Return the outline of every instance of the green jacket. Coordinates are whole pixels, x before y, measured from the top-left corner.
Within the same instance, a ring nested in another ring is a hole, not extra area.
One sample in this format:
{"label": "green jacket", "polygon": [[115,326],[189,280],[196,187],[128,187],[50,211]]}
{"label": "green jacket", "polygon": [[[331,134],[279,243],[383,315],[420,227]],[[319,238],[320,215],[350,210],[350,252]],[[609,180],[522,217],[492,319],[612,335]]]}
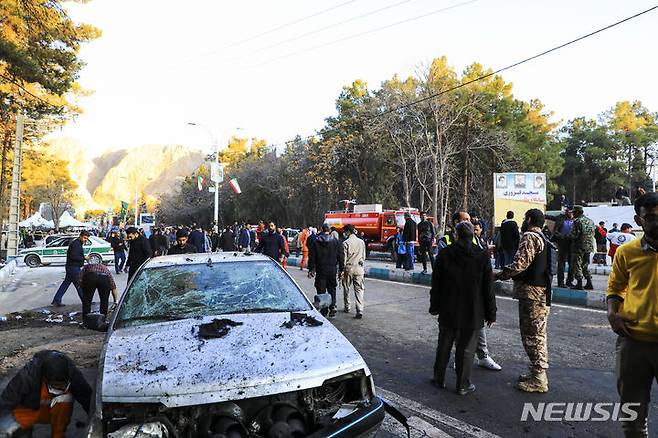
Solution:
{"label": "green jacket", "polygon": [[567,237],[571,242],[571,250],[575,253],[590,253],[594,252],[594,246],[593,244],[595,232],[595,225],[592,220],[585,216],[583,214],[574,220],[572,227]]}

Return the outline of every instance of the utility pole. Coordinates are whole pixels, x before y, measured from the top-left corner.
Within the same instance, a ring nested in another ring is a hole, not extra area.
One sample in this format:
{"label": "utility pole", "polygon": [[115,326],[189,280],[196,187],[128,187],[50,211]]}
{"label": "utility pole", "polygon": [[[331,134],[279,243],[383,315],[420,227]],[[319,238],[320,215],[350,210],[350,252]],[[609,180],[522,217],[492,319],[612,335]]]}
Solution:
{"label": "utility pole", "polygon": [[13,169],[9,215],[9,228],[7,244],[7,258],[14,258],[18,255],[19,237],[19,228],[18,224],[20,220],[20,188],[22,161],[22,150],[24,127],[24,113],[21,112],[17,114]]}

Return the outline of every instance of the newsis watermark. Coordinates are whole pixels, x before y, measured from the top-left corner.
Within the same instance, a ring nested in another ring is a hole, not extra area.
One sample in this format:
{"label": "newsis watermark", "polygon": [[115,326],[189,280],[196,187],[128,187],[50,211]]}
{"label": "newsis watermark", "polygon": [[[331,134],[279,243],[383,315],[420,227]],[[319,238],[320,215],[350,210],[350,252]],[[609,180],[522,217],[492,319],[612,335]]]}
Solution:
{"label": "newsis watermark", "polygon": [[540,402],[538,403],[524,403],[521,419],[522,422],[531,421],[559,422],[563,421],[582,422],[605,422],[609,421],[622,422],[630,422],[635,421],[638,417],[637,409],[641,403],[624,403],[602,402],[598,403],[586,402]]}

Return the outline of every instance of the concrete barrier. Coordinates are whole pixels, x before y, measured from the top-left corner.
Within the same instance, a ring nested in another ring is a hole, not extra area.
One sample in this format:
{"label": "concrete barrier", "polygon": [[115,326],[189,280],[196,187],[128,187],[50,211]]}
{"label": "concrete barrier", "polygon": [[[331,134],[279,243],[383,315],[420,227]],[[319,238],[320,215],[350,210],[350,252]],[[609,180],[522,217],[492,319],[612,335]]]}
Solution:
{"label": "concrete barrier", "polygon": [[[604,309],[606,308],[605,297],[605,292],[601,291],[596,291],[574,290],[557,287],[553,289],[553,297],[552,302],[557,303]],[[431,284],[431,274],[424,274],[413,272],[366,266],[364,270],[366,278],[371,278],[404,283],[425,285],[429,287]],[[510,281],[498,281],[494,283],[494,290],[497,295],[512,296],[513,288],[513,283]],[[287,261],[288,265],[293,266],[299,266],[300,257],[290,257]]]}

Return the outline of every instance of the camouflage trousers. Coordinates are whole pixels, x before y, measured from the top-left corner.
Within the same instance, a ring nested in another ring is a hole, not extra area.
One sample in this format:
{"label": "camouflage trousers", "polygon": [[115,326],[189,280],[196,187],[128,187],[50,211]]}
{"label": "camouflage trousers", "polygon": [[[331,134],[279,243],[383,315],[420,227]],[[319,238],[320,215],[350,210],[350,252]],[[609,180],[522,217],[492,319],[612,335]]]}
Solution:
{"label": "camouflage trousers", "polygon": [[548,367],[547,324],[550,308],[543,301],[539,301],[526,299],[519,299],[519,320],[521,339],[525,350],[529,358],[532,369],[539,372],[545,371]]}
{"label": "camouflage trousers", "polygon": [[572,259],[569,268],[570,272],[573,266],[574,273],[573,271],[573,277],[577,281],[582,281],[583,277],[587,280],[591,280],[591,275],[589,271],[588,264],[589,266],[590,253],[572,252]]}

